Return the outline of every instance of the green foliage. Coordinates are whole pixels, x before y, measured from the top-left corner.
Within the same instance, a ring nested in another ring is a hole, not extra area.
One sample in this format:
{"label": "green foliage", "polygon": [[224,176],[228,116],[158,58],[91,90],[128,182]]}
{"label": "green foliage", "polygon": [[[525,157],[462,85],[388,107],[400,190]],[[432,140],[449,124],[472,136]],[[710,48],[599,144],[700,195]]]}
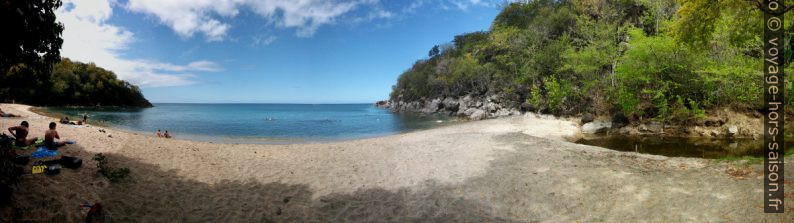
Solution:
{"label": "green foliage", "polygon": [[148,107],[152,105],[142,95],[138,87],[117,79],[113,73],[91,64],[84,64],[66,59],[61,60],[59,52],[63,41],[61,35],[64,28],[61,23],[56,22],[55,10],[62,5],[60,0],[40,0],[38,1],[8,1],[0,6],[0,18],[3,22],[5,31],[0,42],[0,102],[13,102],[37,105],[89,105],[136,106]]}
{"label": "green foliage", "polygon": [[560,112],[565,109],[566,98],[574,94],[569,84],[565,82],[558,81],[557,79],[551,78],[544,82],[547,92],[547,103],[550,110],[554,113]]}
{"label": "green foliage", "polygon": [[97,167],[99,168],[98,173],[99,173],[107,178],[112,182],[117,182],[122,179],[126,177],[129,173],[129,169],[125,168],[113,168],[109,166],[107,158],[104,154],[98,152],[93,158],[97,163]]}
{"label": "green foliage", "polygon": [[[690,120],[682,115],[693,113],[684,111],[692,108],[685,106],[683,98],[694,101],[702,101],[707,100],[703,81],[699,73],[695,72],[703,63],[699,60],[703,56],[694,51],[680,45],[671,38],[666,36],[646,36],[644,31],[639,29],[631,29],[629,33],[630,39],[628,49],[620,60],[620,65],[616,68],[616,73],[623,90],[622,94],[627,94],[631,93],[633,97],[621,95],[625,99],[621,101],[624,109],[624,113],[639,116],[647,115],[665,120],[675,119],[681,121]],[[646,103],[650,106],[642,106]]]}
{"label": "green foliage", "polygon": [[[451,46],[443,50],[432,49],[428,59],[419,61],[409,70],[401,75],[391,94],[391,99],[406,101],[445,97],[501,95],[514,105],[529,104],[536,109],[557,114],[571,114],[581,112],[608,113],[618,108],[635,119],[655,119],[667,122],[690,122],[705,117],[708,109],[728,106],[743,109],[756,109],[761,107],[762,74],[760,17],[759,12],[749,1],[737,0],[615,0],[575,0],[569,1],[537,0],[507,4],[495,19],[487,32],[477,32],[456,36]],[[794,38],[788,38],[789,45],[794,47]]]}
{"label": "green foliage", "polygon": [[15,154],[15,152],[12,146],[13,139],[4,134],[0,135],[0,205],[4,204],[9,201],[11,193],[13,190],[13,186],[17,184],[22,178],[21,177],[23,173],[22,168],[17,166],[12,160]]}
{"label": "green foliage", "polygon": [[[3,35],[0,35],[0,74],[7,73],[9,69],[20,64],[26,64],[29,66],[34,67],[36,72],[41,73],[60,60],[60,49],[63,42],[61,35],[64,28],[62,24],[56,21],[55,11],[63,4],[60,0],[40,0],[36,1],[5,1],[0,6],[0,21],[3,21]],[[8,84],[0,81],[4,85]]]}
{"label": "green foliage", "polygon": [[65,58],[55,66],[51,77],[52,83],[51,90],[54,94],[49,98],[51,102],[48,104],[71,105],[92,105],[115,106],[133,106],[148,107],[152,105],[142,96],[139,88],[125,81],[117,79],[116,75],[112,72],[96,66],[92,63],[86,64],[69,60]]}

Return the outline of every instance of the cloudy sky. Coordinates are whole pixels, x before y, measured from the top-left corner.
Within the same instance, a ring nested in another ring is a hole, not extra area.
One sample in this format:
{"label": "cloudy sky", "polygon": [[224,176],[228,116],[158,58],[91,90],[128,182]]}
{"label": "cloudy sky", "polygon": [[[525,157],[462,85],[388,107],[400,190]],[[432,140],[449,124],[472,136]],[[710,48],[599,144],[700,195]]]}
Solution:
{"label": "cloudy sky", "polygon": [[66,0],[58,12],[58,19],[65,25],[64,42],[61,55],[82,62],[93,62],[116,73],[120,78],[141,86],[146,97],[153,102],[230,103],[367,103],[387,98],[392,86],[401,72],[407,69],[418,59],[425,58],[429,49],[434,45],[451,41],[454,36],[462,33],[486,30],[499,10],[500,0],[418,0],[414,1],[392,0]]}

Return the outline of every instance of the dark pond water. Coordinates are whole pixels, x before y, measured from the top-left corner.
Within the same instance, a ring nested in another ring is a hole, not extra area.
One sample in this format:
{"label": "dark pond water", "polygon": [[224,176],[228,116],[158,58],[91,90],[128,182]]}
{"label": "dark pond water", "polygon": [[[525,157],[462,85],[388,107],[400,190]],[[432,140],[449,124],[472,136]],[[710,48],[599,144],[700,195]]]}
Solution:
{"label": "dark pond water", "polygon": [[[699,138],[665,137],[656,136],[648,137],[622,136],[604,136],[599,137],[580,139],[576,143],[601,147],[621,151],[627,151],[648,154],[661,155],[671,157],[692,157],[712,159],[733,157],[750,156],[763,157],[763,139],[756,140],[748,139],[713,139]],[[785,145],[789,150],[794,149],[794,137],[787,137]]]}

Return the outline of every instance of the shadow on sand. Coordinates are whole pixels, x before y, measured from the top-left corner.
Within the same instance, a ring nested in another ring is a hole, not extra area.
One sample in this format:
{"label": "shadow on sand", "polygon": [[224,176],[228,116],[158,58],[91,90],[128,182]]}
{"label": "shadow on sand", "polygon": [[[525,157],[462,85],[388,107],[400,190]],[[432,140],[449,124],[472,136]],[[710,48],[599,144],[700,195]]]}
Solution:
{"label": "shadow on sand", "polygon": [[[430,180],[420,189],[401,189],[394,191],[377,188],[360,190],[353,193],[335,193],[313,198],[313,193],[308,185],[282,183],[278,182],[263,184],[251,179],[246,180],[222,181],[213,185],[181,177],[176,170],[164,170],[157,166],[116,154],[105,154],[112,166],[130,168],[131,174],[117,183],[111,183],[96,173],[96,164],[91,158],[95,154],[87,152],[79,145],[71,145],[60,150],[63,155],[76,156],[84,160],[83,167],[75,170],[65,169],[61,174],[53,176],[27,174],[18,186],[11,205],[0,208],[0,222],[81,222],[87,209],[83,210],[78,206],[84,201],[99,201],[110,214],[113,222],[351,222],[424,222],[428,221],[481,222],[508,221],[490,215],[489,206],[444,192],[449,189]],[[25,168],[30,169],[31,163]]]}

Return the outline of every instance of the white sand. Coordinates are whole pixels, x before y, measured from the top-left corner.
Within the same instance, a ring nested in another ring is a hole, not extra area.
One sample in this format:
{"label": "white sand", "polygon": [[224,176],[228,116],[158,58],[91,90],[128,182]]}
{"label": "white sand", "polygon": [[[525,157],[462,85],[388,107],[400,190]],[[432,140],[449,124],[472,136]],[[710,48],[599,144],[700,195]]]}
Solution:
{"label": "white sand", "polygon": [[[757,177],[761,166],[748,169],[737,177],[732,165],[714,164],[706,160],[675,158],[624,153],[565,142],[562,138],[578,135],[578,127],[574,122],[528,116],[472,122],[378,138],[337,142],[276,145],[222,144],[159,138],[94,126],[75,128],[58,125],[61,138],[75,139],[79,143],[60,149],[64,154],[84,158],[84,166],[76,170],[66,169],[58,176],[26,175],[11,207],[0,208],[0,221],[81,221],[86,210],[77,206],[84,201],[101,202],[117,222],[192,222],[327,221],[546,221],[559,222],[582,221],[649,221],[653,222],[690,221],[706,222],[737,221],[780,221],[793,219],[792,210],[784,215],[763,215],[761,207],[761,180]],[[5,118],[0,123],[4,129],[23,120],[31,122],[32,136],[42,136],[48,122],[56,120],[31,113],[25,105],[1,104],[3,111],[22,114],[25,118]],[[91,156],[100,152],[108,155],[112,165],[131,168],[132,175],[118,183],[110,183],[97,173]]]}

